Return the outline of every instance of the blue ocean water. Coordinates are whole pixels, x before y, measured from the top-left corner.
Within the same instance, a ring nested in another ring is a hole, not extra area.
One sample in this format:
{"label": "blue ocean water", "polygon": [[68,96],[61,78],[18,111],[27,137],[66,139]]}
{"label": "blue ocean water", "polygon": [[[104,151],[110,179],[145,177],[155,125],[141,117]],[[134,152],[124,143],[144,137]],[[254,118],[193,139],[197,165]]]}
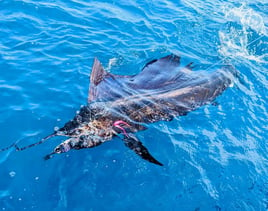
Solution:
{"label": "blue ocean water", "polygon": [[147,130],[136,134],[156,158],[164,164],[164,168],[154,165],[139,158],[120,141],[116,139],[93,149],[75,151],[44,161],[43,157],[64,139],[55,138],[41,145],[19,152],[12,149],[0,153],[0,210],[177,210],[268,210],[268,123],[268,99],[267,95],[268,81],[268,5],[266,0],[247,0],[243,2],[235,0],[184,0],[178,1],[172,0],[154,1],[146,0],[120,1],[52,0],[45,1],[21,0],[0,0],[0,132],[0,148],[8,146],[14,142],[22,146],[35,142],[52,132],[55,127],[60,127],[74,116],[81,104],[86,104],[89,82],[88,78],[94,57],[98,57],[108,71],[118,74],[136,74],[149,61],[172,53],[180,55],[187,61],[193,61],[196,69],[210,70],[226,63],[233,65],[240,73],[239,79],[217,99],[218,106],[208,105],[175,120],[171,122],[161,122],[149,125]]}

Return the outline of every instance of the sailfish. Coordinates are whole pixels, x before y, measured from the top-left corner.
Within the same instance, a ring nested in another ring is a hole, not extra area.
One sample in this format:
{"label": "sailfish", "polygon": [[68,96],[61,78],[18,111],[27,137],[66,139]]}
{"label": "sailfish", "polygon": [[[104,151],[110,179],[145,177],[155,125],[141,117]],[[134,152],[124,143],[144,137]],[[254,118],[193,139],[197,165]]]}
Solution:
{"label": "sailfish", "polygon": [[217,96],[221,95],[233,82],[237,74],[236,70],[230,65],[224,65],[220,68],[211,72],[205,71],[194,71],[192,62],[185,66],[181,65],[181,60],[180,56],[172,54],[161,58],[152,60],[146,64],[138,74],[132,75],[116,75],[105,71],[100,61],[95,57],[90,78],[90,84],[88,94],[87,104],[81,107],[72,120],[68,121],[65,125],[40,141],[36,143],[20,148],[15,143],[2,151],[14,146],[18,150],[22,150],[39,144],[55,136],[64,136],[68,138],[57,146],[52,152],[44,157],[46,160],[57,154],[65,153],[73,149],[77,150],[94,147],[118,137],[132,150],[143,159],[155,164],[162,166],[163,164],[156,159],[143,144],[138,137],[137,132],[147,129],[146,125],[160,121],[171,121],[174,117],[183,116],[190,112],[195,110],[204,105],[214,103]]}

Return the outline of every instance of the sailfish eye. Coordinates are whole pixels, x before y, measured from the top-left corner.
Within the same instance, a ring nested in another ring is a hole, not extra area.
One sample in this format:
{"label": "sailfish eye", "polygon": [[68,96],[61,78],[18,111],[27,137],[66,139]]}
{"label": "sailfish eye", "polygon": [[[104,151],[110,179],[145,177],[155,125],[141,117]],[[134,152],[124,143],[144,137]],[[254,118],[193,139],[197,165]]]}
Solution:
{"label": "sailfish eye", "polygon": [[54,153],[60,153],[61,152],[61,148],[60,147],[56,147],[54,151],[56,152]]}
{"label": "sailfish eye", "polygon": [[81,135],[79,138],[80,141],[86,141],[87,137],[86,135]]}

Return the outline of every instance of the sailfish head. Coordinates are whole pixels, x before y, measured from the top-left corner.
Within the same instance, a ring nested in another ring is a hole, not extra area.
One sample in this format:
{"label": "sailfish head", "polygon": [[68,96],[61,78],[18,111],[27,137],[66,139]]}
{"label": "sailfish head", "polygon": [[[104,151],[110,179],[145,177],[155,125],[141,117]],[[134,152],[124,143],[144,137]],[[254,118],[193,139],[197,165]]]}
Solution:
{"label": "sailfish head", "polygon": [[55,136],[65,136],[70,137],[65,140],[57,146],[55,148],[52,153],[48,154],[44,159],[48,159],[54,154],[59,154],[67,152],[73,149],[77,150],[85,148],[91,148],[99,145],[106,141],[111,140],[116,133],[113,128],[112,121],[110,118],[105,118],[105,116],[102,109],[97,109],[96,106],[87,105],[82,107],[75,117],[71,121],[67,122],[64,126],[55,132]]}
{"label": "sailfish head", "polygon": [[79,150],[80,149],[87,148],[91,148],[97,146],[101,144],[106,140],[99,136],[85,135],[81,135],[80,133],[80,135],[76,137],[72,137],[64,141],[54,148],[53,152],[45,156],[44,159],[46,160],[52,157],[52,155],[57,154],[65,153],[73,149]]}

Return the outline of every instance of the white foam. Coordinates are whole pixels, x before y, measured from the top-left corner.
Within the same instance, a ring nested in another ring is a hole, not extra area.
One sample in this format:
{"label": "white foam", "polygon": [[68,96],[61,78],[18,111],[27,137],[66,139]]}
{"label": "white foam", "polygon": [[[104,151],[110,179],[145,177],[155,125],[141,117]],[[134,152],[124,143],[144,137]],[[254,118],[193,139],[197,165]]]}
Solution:
{"label": "white foam", "polygon": [[231,7],[230,9],[230,6],[224,8],[224,11],[225,17],[227,20],[234,21],[240,23],[243,27],[248,28],[250,28],[256,31],[257,33],[267,35],[267,30],[264,23],[264,18],[258,13],[251,8],[250,8],[244,3],[239,7]]}
{"label": "white foam", "polygon": [[[234,7],[226,6],[223,10],[225,15],[225,19],[229,21],[238,23],[242,27],[230,26],[227,30],[219,32],[219,36],[221,44],[219,47],[219,53],[225,57],[229,57],[234,58],[241,57],[258,62],[268,63],[268,54],[265,50],[262,54],[254,55],[255,51],[250,51],[248,47],[255,42],[259,44],[264,44],[261,39],[268,34],[267,32],[267,28],[264,23],[264,18],[258,13],[251,8],[249,8],[246,4],[242,4],[242,6],[238,7]],[[253,40],[249,40],[250,34],[253,30],[260,36]]]}
{"label": "white foam", "polygon": [[108,68],[107,68],[109,72],[111,70],[112,66],[116,64],[117,60],[117,58],[111,58],[110,60],[109,58]]}

